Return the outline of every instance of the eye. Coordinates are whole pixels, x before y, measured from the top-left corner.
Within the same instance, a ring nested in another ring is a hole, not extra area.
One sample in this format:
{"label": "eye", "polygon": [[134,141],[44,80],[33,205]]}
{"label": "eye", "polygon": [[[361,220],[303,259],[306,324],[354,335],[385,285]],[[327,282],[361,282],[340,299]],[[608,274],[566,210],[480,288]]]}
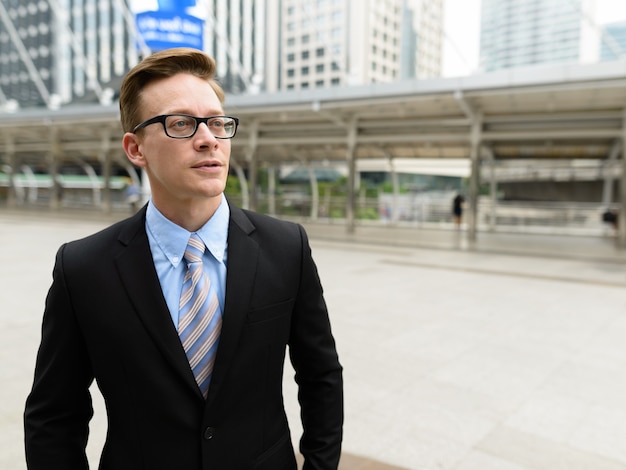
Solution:
{"label": "eye", "polygon": [[224,120],[220,118],[221,119],[214,119],[209,122],[209,126],[212,128],[220,129],[224,127]]}
{"label": "eye", "polygon": [[194,120],[190,118],[183,116],[171,116],[168,126],[169,127],[175,130],[184,130],[194,126]]}

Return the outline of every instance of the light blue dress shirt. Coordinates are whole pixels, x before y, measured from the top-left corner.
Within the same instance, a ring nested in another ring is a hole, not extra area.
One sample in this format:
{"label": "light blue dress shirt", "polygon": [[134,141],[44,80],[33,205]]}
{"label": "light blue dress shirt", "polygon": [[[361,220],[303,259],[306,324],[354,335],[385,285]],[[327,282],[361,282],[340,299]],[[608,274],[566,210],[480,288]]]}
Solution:
{"label": "light blue dress shirt", "polygon": [[[150,199],[146,214],[146,229],[154,263],[164,297],[170,312],[173,323],[177,328],[178,320],[179,301],[184,277],[187,268],[183,256],[191,234],[190,232],[167,219],[153,204]],[[226,280],[227,244],[228,228],[230,213],[225,197],[223,196],[219,207],[209,221],[200,229],[196,232],[207,248],[203,257],[203,267],[210,280],[210,294],[216,293],[222,313],[224,309],[225,288]]]}

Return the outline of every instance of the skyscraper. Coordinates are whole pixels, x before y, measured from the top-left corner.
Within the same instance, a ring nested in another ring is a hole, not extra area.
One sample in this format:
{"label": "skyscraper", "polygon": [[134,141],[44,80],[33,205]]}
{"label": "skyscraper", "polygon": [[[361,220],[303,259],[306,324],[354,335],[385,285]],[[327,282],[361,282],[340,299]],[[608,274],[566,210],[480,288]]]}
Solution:
{"label": "skyscraper", "polygon": [[600,54],[600,60],[614,60],[626,57],[626,22],[610,23],[603,26],[604,33],[604,37],[601,43]]}
{"label": "skyscraper", "polygon": [[274,48],[268,48],[268,68],[276,70],[275,74],[269,73],[267,85],[269,90],[297,90],[340,85],[355,85],[398,80],[404,78],[438,76],[440,72],[442,4],[441,0],[427,2],[399,0],[267,0],[272,6],[268,11],[268,21],[277,21],[274,26],[268,26],[268,33],[276,32],[269,42],[274,44]]}
{"label": "skyscraper", "polygon": [[53,87],[52,33],[50,25],[52,15],[47,2],[15,0],[3,0],[0,4],[0,105],[10,100],[16,105],[20,103],[31,104],[43,104],[50,94]]}
{"label": "skyscraper", "polygon": [[593,0],[482,0],[480,52],[480,66],[484,72],[536,64],[578,62],[592,61],[597,58],[597,32],[586,16],[593,6]]}
{"label": "skyscraper", "polygon": [[123,7],[125,3],[119,0],[3,0],[0,9],[0,98],[16,102],[22,107],[46,105],[50,107],[73,101],[109,101],[112,97],[112,89],[131,64],[136,62],[136,53],[128,24],[129,16]]}
{"label": "skyscraper", "polygon": [[[443,24],[443,0],[405,0],[403,16],[412,19],[412,30],[416,37],[415,63],[413,67],[403,65],[402,78],[433,78],[440,77],[442,72]],[[403,36],[402,44],[413,44],[407,36]]]}
{"label": "skyscraper", "polygon": [[265,89],[266,57],[266,36],[268,11],[266,5],[266,0],[197,0],[199,15],[205,19],[204,38],[203,50],[216,59],[218,77],[223,88],[230,93],[241,93],[261,91]]}

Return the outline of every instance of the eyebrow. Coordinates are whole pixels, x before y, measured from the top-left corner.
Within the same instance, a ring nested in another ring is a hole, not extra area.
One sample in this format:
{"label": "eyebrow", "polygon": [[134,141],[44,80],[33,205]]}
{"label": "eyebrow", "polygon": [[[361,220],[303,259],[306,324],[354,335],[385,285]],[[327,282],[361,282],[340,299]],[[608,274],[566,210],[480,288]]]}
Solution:
{"label": "eyebrow", "polygon": [[161,113],[159,114],[184,114],[192,116],[202,117],[213,116],[221,116],[225,115],[225,111],[223,110],[219,110],[213,109],[209,111],[209,114],[206,114],[198,115],[194,113],[187,111],[177,110],[173,110]]}

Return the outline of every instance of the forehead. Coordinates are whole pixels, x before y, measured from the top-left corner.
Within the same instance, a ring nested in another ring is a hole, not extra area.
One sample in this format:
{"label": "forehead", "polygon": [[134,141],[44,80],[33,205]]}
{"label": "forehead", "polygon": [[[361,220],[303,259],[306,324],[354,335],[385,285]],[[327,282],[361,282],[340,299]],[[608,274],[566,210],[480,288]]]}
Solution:
{"label": "forehead", "polygon": [[193,75],[185,73],[155,80],[146,85],[143,90],[141,102],[144,115],[157,115],[177,112],[200,115],[207,115],[207,113],[222,113],[222,105],[216,93],[208,81]]}

